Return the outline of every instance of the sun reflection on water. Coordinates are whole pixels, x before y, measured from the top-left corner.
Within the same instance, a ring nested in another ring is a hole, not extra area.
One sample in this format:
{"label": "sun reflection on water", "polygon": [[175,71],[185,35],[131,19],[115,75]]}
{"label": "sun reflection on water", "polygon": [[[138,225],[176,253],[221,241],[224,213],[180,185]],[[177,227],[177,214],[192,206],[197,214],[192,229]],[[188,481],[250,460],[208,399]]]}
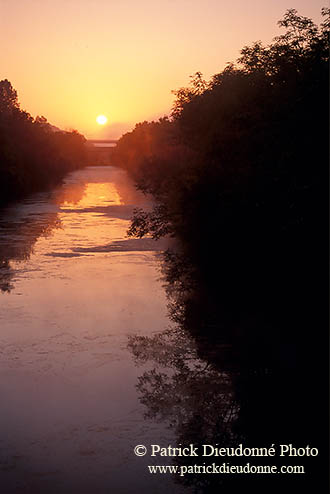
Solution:
{"label": "sun reflection on water", "polygon": [[75,209],[83,209],[92,207],[96,207],[110,205],[121,205],[122,203],[121,198],[114,183],[108,183],[88,183],[85,188],[83,195],[78,202],[72,201],[70,197],[65,199],[61,206],[62,208],[75,207]]}

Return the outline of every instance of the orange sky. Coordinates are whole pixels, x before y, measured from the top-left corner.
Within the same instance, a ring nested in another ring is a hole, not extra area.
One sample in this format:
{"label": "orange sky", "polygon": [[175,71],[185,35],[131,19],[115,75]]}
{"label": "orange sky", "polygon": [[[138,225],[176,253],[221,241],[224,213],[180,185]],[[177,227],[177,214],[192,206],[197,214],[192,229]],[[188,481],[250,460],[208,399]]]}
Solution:
{"label": "orange sky", "polygon": [[[287,8],[295,8],[302,14],[319,23],[321,7],[328,4],[322,0],[190,0],[0,0],[0,34],[1,52],[0,79],[8,78],[18,92],[21,107],[33,115],[43,115],[53,124],[65,129],[75,128],[89,138],[116,138],[140,121],[154,119],[169,113],[173,100],[172,90],[188,84],[190,75],[199,70],[207,78],[223,69],[226,62],[236,60],[242,47],[260,38],[266,43],[281,32],[276,24]],[[103,128],[94,121],[98,114],[105,114],[110,121]]]}

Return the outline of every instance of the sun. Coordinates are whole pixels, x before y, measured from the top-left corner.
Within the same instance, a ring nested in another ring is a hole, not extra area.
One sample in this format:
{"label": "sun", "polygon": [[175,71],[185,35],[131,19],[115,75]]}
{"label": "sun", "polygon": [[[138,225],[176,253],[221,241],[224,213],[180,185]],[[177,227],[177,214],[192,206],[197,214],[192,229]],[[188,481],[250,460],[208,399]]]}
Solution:
{"label": "sun", "polygon": [[106,116],[102,115],[98,115],[100,116],[97,116],[96,120],[99,125],[103,125],[107,123],[108,120]]}

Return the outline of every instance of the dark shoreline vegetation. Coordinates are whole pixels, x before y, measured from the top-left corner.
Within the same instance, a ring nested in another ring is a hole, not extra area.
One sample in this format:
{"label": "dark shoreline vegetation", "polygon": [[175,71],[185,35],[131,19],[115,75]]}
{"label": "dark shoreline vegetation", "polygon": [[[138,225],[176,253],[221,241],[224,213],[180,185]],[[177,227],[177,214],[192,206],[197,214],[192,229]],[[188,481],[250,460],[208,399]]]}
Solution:
{"label": "dark shoreline vegetation", "polygon": [[63,131],[49,124],[44,117],[38,117],[34,119],[26,112],[20,108],[16,92],[9,81],[5,79],[0,82],[0,207],[10,202],[21,198],[31,193],[47,189],[60,182],[66,173],[75,169],[83,167],[86,163],[86,150],[85,145],[86,139],[76,131]]}
{"label": "dark shoreline vegetation", "polygon": [[[155,205],[152,211],[136,210],[129,232],[130,236],[175,237],[176,248],[165,252],[163,270],[170,301],[171,316],[177,326],[173,334],[149,339],[138,337],[130,343],[133,354],[139,360],[168,360],[177,372],[171,383],[155,371],[141,377],[139,388],[149,417],[167,417],[171,425],[177,428],[178,443],[231,445],[242,441],[252,447],[291,443],[299,447],[317,447],[321,451],[317,458],[300,457],[261,459],[252,463],[305,465],[306,475],[250,476],[248,480],[259,492],[278,492],[279,482],[286,493],[299,486],[314,488],[327,464],[327,362],[327,298],[324,290],[327,242],[323,236],[326,224],[328,173],[329,9],[322,9],[324,21],[320,27],[290,8],[278,24],[286,31],[266,47],[260,42],[243,48],[237,64],[230,64],[207,83],[199,72],[193,76],[189,87],[178,89],[172,114],[157,121],[141,123],[119,140],[113,156],[114,164],[125,168],[135,180],[139,189],[153,196]],[[189,351],[186,357],[180,346],[182,332],[192,336],[197,344],[198,356],[208,363],[207,369],[193,373],[189,369]],[[217,476],[189,475],[177,481],[195,485],[197,492],[211,492],[220,485]],[[230,484],[230,492],[247,477],[237,475],[221,479]],[[206,376],[216,371],[220,372],[220,377],[207,387]],[[175,399],[163,398],[172,392]],[[155,357],[157,347],[161,354]]]}

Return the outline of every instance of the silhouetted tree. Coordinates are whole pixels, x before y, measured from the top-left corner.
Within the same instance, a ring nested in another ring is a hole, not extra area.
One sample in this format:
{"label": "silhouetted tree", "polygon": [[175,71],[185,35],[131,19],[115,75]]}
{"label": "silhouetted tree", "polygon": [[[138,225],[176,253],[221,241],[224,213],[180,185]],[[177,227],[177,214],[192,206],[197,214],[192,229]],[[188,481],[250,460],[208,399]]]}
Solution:
{"label": "silhouetted tree", "polygon": [[69,132],[63,132],[48,123],[45,117],[38,117],[34,120],[28,113],[20,109],[16,92],[7,79],[0,81],[0,204],[5,204],[10,201],[32,192],[46,188],[55,183],[60,181],[64,174],[78,167],[84,166],[86,162],[85,143],[85,138],[75,131]]}
{"label": "silhouetted tree", "polygon": [[9,81],[6,79],[1,81],[0,82],[0,112],[6,115],[11,114],[15,109],[18,110],[19,108],[17,93],[14,89]]}
{"label": "silhouetted tree", "polygon": [[242,49],[240,58],[206,83],[200,73],[188,88],[179,88],[171,117],[164,122],[143,123],[119,141],[115,156],[118,164],[132,172],[140,189],[154,197],[155,205],[152,211],[137,210],[129,231],[130,235],[158,237],[169,234],[177,239],[176,251],[167,252],[164,257],[164,274],[168,284],[173,320],[195,339],[198,356],[220,371],[235,374],[235,402],[239,404],[239,413],[235,421],[235,432],[249,442],[274,441],[305,442],[316,445],[322,452],[317,460],[308,464],[308,475],[303,480],[311,487],[322,470],[321,464],[326,455],[323,440],[328,411],[322,399],[326,392],[324,363],[328,360],[324,343],[326,308],[322,279],[325,283],[327,260],[323,232],[327,230],[328,156],[329,8],[321,10],[325,20],[320,27],[290,8],[278,25],[286,31],[266,47],[260,41]]}

